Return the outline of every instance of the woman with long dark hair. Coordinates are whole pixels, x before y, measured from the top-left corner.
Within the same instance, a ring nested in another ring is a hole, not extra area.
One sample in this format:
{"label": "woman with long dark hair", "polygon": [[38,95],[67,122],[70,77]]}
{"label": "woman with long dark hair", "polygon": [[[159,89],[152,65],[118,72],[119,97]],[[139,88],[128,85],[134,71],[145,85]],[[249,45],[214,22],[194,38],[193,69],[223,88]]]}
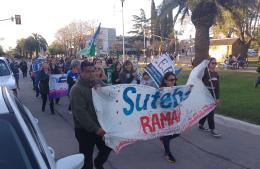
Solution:
{"label": "woman with long dark hair", "polygon": [[131,61],[127,60],[126,60],[123,65],[123,69],[121,73],[120,74],[119,79],[120,77],[120,83],[123,84],[130,84],[130,83],[134,84],[138,84],[137,77],[137,75],[134,69],[133,64]]}
{"label": "woman with long dark hair", "polygon": [[[205,70],[204,75],[202,79],[203,82],[210,92],[216,101],[216,102],[218,105],[220,101],[219,98],[219,76],[215,69],[217,64],[217,63],[215,58],[211,58],[210,57],[208,66]],[[219,137],[222,135],[215,130],[214,114],[214,110],[211,112],[199,121],[199,129],[202,131],[210,132],[211,135],[215,137]],[[204,124],[207,119],[209,128],[204,127]]]}
{"label": "woman with long dark hair", "polygon": [[112,80],[112,84],[120,84],[120,78],[119,77],[122,69],[122,65],[118,60],[113,67]]}
{"label": "woman with long dark hair", "polygon": [[[172,163],[176,162],[176,161],[170,150],[170,140],[179,136],[181,134],[173,134],[175,135],[171,135],[160,137],[160,139],[162,142],[164,147],[165,153],[165,157],[168,161]],[[160,88],[165,87],[170,87],[175,86],[177,85],[176,80],[177,82],[177,78],[176,75],[172,72],[166,72],[161,82],[160,87]]]}

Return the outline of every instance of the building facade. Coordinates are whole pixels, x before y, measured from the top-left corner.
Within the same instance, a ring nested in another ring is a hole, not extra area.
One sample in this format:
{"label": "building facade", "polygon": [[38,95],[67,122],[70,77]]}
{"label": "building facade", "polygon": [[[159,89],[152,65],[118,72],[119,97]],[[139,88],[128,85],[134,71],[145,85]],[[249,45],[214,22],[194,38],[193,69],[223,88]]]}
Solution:
{"label": "building facade", "polygon": [[114,28],[101,28],[99,38],[98,36],[99,42],[99,44],[97,44],[97,54],[104,55],[106,55],[110,53],[110,50],[113,44],[115,43],[116,39],[116,29]]}

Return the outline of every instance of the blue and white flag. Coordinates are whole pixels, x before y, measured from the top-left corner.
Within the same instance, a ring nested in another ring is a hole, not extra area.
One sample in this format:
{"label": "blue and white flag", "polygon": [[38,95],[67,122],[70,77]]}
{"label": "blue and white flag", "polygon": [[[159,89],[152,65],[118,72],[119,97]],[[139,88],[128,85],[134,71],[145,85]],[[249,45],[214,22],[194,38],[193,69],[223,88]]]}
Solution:
{"label": "blue and white flag", "polygon": [[155,82],[157,87],[159,87],[162,79],[163,79],[164,74],[167,72],[174,72],[175,74],[175,69],[173,65],[173,62],[169,56],[165,54],[164,54],[158,58],[151,63],[146,66],[145,69],[145,70],[149,75]]}
{"label": "blue and white flag", "polygon": [[95,42],[100,32],[100,29],[101,23],[100,23],[97,29],[93,35],[92,36],[90,40],[86,42],[86,47],[84,49],[80,50],[78,54],[80,55],[91,56],[95,56],[96,54],[96,49],[95,49],[96,47]]}
{"label": "blue and white flag", "polygon": [[38,57],[33,61],[32,66],[32,70],[33,72],[37,72],[41,70],[40,69],[41,65],[44,60],[44,58],[42,57]]}

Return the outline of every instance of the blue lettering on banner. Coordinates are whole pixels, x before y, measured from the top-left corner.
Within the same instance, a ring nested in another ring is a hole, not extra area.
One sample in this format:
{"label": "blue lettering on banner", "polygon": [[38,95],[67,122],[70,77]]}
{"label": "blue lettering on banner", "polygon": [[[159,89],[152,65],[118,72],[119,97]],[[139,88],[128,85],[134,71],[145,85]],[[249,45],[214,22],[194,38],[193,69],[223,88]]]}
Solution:
{"label": "blue lettering on banner", "polygon": [[129,110],[127,108],[123,108],[123,111],[125,115],[129,115],[132,114],[134,108],[134,104],[130,97],[127,95],[130,90],[132,93],[136,93],[136,89],[133,87],[128,87],[124,90],[123,94],[123,98],[125,102],[129,104],[130,107]]}
{"label": "blue lettering on banner", "polygon": [[[123,111],[126,116],[130,115],[135,111],[139,112],[145,110],[147,110],[147,108],[149,104],[152,109],[157,109],[158,105],[163,109],[176,108],[182,101],[186,100],[191,92],[192,86],[187,89],[183,90],[180,88],[175,88],[173,93],[171,92],[165,93],[161,95],[159,90],[157,90],[154,94],[150,95],[151,94],[145,94],[137,93],[137,89],[134,87],[128,87],[124,89],[123,94],[123,99],[126,104],[130,107],[128,108],[123,108]],[[130,97],[129,94],[134,94],[133,97]],[[156,104],[158,102],[159,100],[159,104]],[[144,98],[144,99],[141,98],[145,97]]]}

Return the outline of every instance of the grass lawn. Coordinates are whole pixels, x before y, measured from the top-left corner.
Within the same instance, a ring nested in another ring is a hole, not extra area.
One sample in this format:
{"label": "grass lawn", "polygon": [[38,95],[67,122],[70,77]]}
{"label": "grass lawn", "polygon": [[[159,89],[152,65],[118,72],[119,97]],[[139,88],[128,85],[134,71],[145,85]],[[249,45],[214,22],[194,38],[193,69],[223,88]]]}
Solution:
{"label": "grass lawn", "polygon": [[[220,79],[220,96],[221,104],[216,108],[216,113],[242,120],[260,125],[260,85],[258,88],[254,88],[255,80],[258,74],[254,73],[239,72],[231,71],[219,71]],[[178,84],[185,84],[190,72],[191,71],[185,70],[179,75],[179,78]]]}
{"label": "grass lawn", "polygon": [[247,66],[252,67],[258,67],[259,65],[258,61],[249,61],[249,65]]}

